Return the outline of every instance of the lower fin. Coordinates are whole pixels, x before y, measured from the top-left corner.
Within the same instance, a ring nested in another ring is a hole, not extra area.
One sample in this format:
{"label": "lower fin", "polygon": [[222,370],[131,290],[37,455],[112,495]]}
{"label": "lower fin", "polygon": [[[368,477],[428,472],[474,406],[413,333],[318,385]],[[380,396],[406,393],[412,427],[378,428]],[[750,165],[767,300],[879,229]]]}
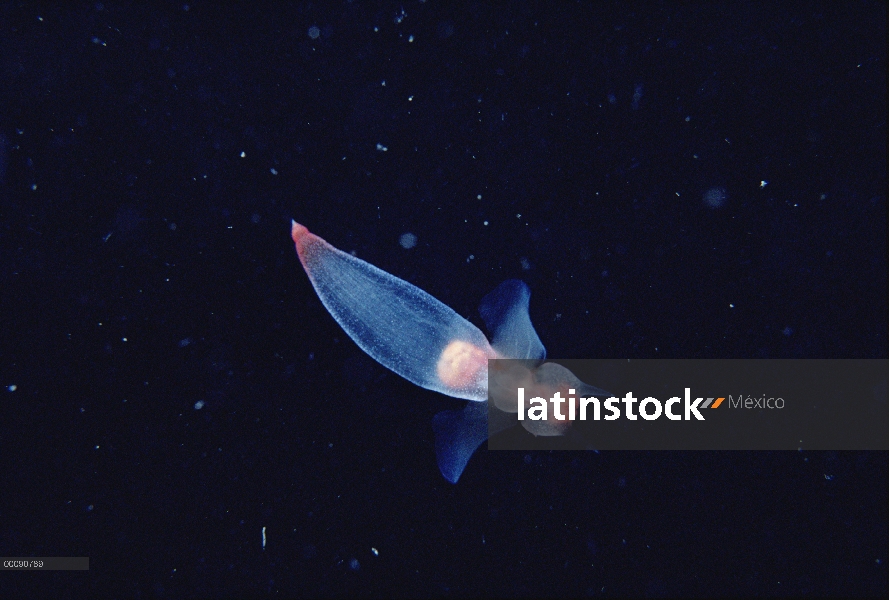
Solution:
{"label": "lower fin", "polygon": [[437,413],[433,418],[433,430],[435,434],[435,447],[438,465],[442,474],[449,482],[456,484],[475,450],[490,436],[516,424],[515,415],[492,409],[490,427],[489,426],[489,402],[470,402],[461,410],[447,410]]}

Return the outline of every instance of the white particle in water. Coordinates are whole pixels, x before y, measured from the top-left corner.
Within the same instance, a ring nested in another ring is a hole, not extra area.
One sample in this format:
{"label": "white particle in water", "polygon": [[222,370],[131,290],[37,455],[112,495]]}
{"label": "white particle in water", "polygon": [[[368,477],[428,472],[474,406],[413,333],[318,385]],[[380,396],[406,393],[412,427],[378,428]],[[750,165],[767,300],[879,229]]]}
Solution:
{"label": "white particle in water", "polygon": [[416,246],[417,240],[417,236],[412,233],[403,233],[399,239],[399,243],[403,249],[410,249]]}

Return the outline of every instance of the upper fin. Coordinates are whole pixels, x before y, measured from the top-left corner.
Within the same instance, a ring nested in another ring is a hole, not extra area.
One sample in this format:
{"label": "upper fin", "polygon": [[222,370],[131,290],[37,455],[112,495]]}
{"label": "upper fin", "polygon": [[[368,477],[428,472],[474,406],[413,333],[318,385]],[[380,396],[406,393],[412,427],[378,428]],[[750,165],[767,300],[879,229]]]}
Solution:
{"label": "upper fin", "polygon": [[528,310],[530,294],[528,286],[520,280],[511,279],[505,281],[482,299],[479,310],[487,328],[492,333],[491,346],[504,358],[544,360],[546,351],[531,323]]}

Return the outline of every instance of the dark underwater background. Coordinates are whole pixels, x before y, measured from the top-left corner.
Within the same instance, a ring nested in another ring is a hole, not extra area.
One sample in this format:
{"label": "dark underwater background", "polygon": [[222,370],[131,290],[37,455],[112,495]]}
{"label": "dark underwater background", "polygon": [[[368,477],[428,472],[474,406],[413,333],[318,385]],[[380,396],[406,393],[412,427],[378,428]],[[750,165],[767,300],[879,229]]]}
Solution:
{"label": "dark underwater background", "polygon": [[0,572],[0,598],[160,598],[364,596],[884,596],[887,591],[887,452],[476,452],[457,485],[448,484],[436,468],[431,418],[462,403],[415,386],[375,363],[348,338],[320,303],[294,252],[289,223],[294,218],[330,243],[424,289],[481,327],[477,302],[505,278],[523,279],[531,289],[530,319],[552,358],[887,358],[886,169],[886,6],[884,2],[714,3],[408,2],[225,3],[0,2],[0,556],[90,556],[90,571]]}

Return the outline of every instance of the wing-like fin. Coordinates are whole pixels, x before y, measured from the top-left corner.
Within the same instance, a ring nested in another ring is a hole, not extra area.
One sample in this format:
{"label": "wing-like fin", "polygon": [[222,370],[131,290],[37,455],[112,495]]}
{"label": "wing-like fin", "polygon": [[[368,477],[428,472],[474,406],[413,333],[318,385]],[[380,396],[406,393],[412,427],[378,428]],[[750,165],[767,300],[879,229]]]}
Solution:
{"label": "wing-like fin", "polygon": [[505,281],[482,299],[479,310],[487,328],[492,334],[492,347],[504,358],[543,360],[547,354],[531,322],[528,310],[529,306],[530,290],[524,282],[513,279]]}

